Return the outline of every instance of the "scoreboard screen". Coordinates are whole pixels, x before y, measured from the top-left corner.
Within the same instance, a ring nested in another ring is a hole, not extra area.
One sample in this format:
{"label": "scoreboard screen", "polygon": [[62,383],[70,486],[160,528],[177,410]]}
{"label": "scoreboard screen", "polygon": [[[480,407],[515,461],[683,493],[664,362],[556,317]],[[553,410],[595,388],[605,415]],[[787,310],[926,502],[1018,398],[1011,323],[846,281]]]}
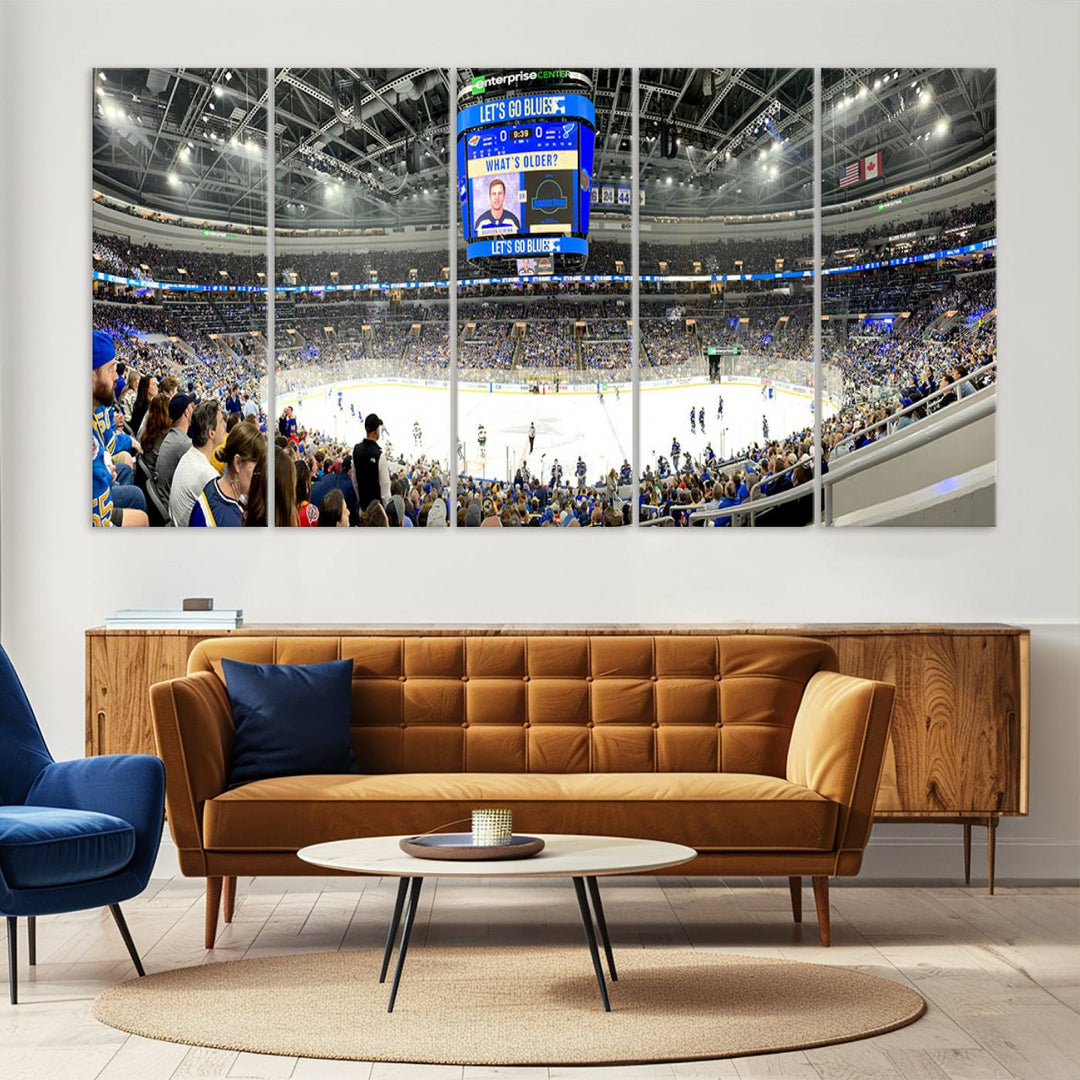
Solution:
{"label": "scoreboard screen", "polygon": [[460,110],[457,124],[459,192],[467,255],[470,260],[490,258],[516,259],[563,255],[586,256],[596,117],[591,100],[583,95],[547,93],[497,99],[474,104]]}

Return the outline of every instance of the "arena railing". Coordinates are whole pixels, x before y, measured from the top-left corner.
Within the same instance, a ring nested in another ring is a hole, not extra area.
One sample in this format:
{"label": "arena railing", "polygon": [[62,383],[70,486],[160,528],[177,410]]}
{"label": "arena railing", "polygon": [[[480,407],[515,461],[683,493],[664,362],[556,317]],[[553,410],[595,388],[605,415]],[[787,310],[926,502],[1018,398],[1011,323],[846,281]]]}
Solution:
{"label": "arena railing", "polygon": [[[959,379],[939,387],[931,393],[908,406],[845,437],[835,444],[830,457],[834,456],[838,447],[848,445],[855,439],[883,427],[887,427],[901,417],[911,415],[920,409],[926,409],[928,405],[942,398],[951,390],[955,390],[958,400],[961,400],[959,388],[965,381],[974,388],[974,380],[985,374],[996,370],[997,363],[996,359],[970,372]],[[858,452],[851,449],[852,453]]]}
{"label": "arena railing", "polygon": [[936,414],[917,425],[909,426],[852,454],[831,467],[823,477],[824,493],[824,524],[831,525],[833,521],[833,488],[836,483],[876,466],[881,465],[992,415],[996,412],[996,385],[992,384],[967,397],[962,403],[965,407]]}
{"label": "arena railing", "polygon": [[752,501],[746,500],[737,507],[716,508],[704,510],[692,511],[689,516],[691,526],[722,518],[731,518],[733,527],[743,526],[756,527],[757,518],[762,514],[779,506],[805,498],[812,493],[812,484],[809,480],[802,485],[776,495],[768,496]]}

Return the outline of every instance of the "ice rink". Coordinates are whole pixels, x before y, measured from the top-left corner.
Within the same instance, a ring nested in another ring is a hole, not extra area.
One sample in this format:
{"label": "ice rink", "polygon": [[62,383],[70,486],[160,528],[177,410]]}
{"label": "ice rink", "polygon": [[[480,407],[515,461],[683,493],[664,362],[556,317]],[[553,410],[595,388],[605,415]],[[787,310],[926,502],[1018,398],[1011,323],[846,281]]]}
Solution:
{"label": "ice rink", "polygon": [[[534,475],[548,476],[556,459],[562,464],[565,479],[572,479],[578,454],[586,461],[590,483],[631,458],[633,404],[630,389],[606,390],[602,402],[592,387],[541,395],[515,390],[491,391],[470,386],[459,388],[459,434],[466,456],[462,472],[493,479],[507,479],[524,460]],[[701,458],[709,441],[718,457],[726,457],[762,438],[762,413],[768,418],[770,437],[782,437],[812,424],[812,396],[776,387],[772,400],[764,400],[759,386],[736,383],[711,384],[704,381],[663,387],[641,385],[641,465],[654,462],[658,453],[670,458],[671,438],[677,437],[684,452]],[[449,389],[375,380],[332,385],[302,394],[280,395],[275,416],[287,405],[294,405],[300,426],[313,428],[349,446],[363,438],[363,416],[374,411],[385,421],[386,431],[380,443],[397,457],[414,458],[422,454],[449,465]],[[705,432],[690,433],[690,407],[705,409]],[[481,457],[476,430],[482,422],[487,433],[486,454]],[[529,455],[527,434],[531,422],[536,428],[534,451]],[[421,441],[415,444],[412,429],[415,421],[421,426]],[[723,420],[716,418],[720,394],[724,400]]]}

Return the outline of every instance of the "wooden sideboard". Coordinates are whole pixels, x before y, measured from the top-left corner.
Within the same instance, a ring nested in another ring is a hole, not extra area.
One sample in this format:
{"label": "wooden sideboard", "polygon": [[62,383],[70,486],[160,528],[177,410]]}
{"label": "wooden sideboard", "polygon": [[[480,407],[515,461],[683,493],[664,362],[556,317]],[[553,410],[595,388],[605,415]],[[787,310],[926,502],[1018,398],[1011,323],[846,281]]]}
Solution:
{"label": "wooden sideboard", "polygon": [[476,626],[274,624],[220,632],[171,629],[123,630],[90,629],[86,633],[86,754],[155,752],[147,695],[150,684],[185,674],[189,653],[200,640],[227,634],[250,636],[389,635],[603,634],[622,635],[638,633],[685,635],[728,633],[794,634],[827,640],[836,650],[842,672],[892,683],[897,687],[892,736],[876,808],[876,822],[961,823],[964,827],[965,879],[970,882],[971,825],[979,824],[988,829],[988,883],[993,891],[996,828],[1000,817],[1028,814],[1030,639],[1028,630],[1000,624],[839,624],[692,626],[615,625],[610,626],[498,625]]}

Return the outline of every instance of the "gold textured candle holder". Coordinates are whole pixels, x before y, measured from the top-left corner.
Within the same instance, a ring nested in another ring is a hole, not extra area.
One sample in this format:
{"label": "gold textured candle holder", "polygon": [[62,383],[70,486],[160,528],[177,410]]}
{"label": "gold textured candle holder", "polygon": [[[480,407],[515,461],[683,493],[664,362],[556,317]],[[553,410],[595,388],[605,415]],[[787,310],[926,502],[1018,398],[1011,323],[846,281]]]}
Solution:
{"label": "gold textured candle holder", "polygon": [[473,809],[471,818],[472,826],[472,842],[474,846],[497,846],[510,844],[512,837],[512,813],[510,809],[498,808]]}

